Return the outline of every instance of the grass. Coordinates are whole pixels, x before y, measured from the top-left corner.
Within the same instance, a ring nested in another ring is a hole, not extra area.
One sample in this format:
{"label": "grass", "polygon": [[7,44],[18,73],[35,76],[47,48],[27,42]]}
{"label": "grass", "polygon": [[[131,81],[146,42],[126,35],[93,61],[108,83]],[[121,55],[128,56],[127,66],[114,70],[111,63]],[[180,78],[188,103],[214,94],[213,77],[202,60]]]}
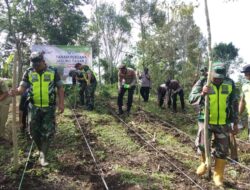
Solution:
{"label": "grass", "polygon": [[118,166],[118,164],[115,168],[116,171],[121,177],[122,182],[128,184],[132,184],[142,186],[143,188],[150,189],[163,189],[161,188],[167,189],[170,187],[171,181],[174,177],[174,175],[155,172],[151,174],[149,174],[145,172],[142,170],[136,170],[132,168],[125,168],[122,166]]}

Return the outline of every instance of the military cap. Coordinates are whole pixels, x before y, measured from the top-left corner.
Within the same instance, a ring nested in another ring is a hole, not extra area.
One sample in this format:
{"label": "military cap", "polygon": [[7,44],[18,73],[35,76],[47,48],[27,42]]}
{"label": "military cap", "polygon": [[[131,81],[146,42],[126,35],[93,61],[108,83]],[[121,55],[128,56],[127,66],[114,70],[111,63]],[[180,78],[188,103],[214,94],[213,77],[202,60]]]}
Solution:
{"label": "military cap", "polygon": [[222,64],[213,64],[212,69],[212,76],[215,78],[222,78],[222,79],[224,78],[226,73],[226,69],[224,65]]}
{"label": "military cap", "polygon": [[250,64],[248,64],[244,66],[242,71],[241,72],[241,73],[245,73],[250,72]]}

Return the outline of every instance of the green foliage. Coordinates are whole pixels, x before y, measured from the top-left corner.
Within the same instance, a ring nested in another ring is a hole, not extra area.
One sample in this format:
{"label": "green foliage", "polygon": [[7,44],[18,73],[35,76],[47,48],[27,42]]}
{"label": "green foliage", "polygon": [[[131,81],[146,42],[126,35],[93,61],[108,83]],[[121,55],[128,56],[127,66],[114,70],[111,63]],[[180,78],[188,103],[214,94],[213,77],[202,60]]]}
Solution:
{"label": "green foliage", "polygon": [[131,28],[131,24],[130,24],[126,15],[122,15],[119,13],[117,13],[115,7],[106,3],[103,3],[98,6],[95,12],[95,19],[92,20],[92,24],[91,28],[94,34],[95,32],[96,43],[99,43],[100,49],[96,49],[97,52],[103,52],[104,58],[105,61],[100,64],[106,64],[104,68],[106,80],[109,78],[109,81],[112,85],[117,79],[115,75],[115,68],[119,62],[120,59],[124,56],[123,52],[124,46],[128,43],[130,35]]}
{"label": "green foliage", "polygon": [[213,48],[212,54],[213,56],[213,60],[218,61],[220,61],[225,62],[235,60],[235,59],[238,55],[238,53],[239,49],[235,47],[232,43],[231,41],[229,44],[223,43],[222,42],[218,44]]}

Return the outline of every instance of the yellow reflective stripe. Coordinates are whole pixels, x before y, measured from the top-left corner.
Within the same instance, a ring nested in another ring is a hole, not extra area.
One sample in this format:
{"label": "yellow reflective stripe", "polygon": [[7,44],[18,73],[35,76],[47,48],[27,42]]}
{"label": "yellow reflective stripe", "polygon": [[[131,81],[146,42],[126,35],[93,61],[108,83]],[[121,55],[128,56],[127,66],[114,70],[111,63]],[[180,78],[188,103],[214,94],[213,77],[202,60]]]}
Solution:
{"label": "yellow reflective stripe", "polygon": [[224,83],[220,85],[219,90],[218,90],[216,86],[212,84],[213,93],[209,95],[209,106],[210,110],[209,119],[209,124],[220,125],[226,124],[227,112],[226,113],[227,103],[227,99],[229,95],[232,91],[232,85],[226,84]]}
{"label": "yellow reflective stripe", "polygon": [[29,76],[29,81],[30,81],[32,85],[32,89],[33,97],[34,105],[39,106],[41,104],[40,93],[40,77],[38,73],[34,72],[32,72]]}
{"label": "yellow reflective stripe", "polygon": [[[50,95],[51,95],[49,86],[52,85],[53,82],[55,77],[55,73],[51,71],[45,71],[41,76],[37,73],[35,72],[31,72],[33,73],[29,74],[29,80],[32,85],[33,101],[35,106],[42,107],[48,107],[49,105]],[[54,90],[52,89],[51,89],[52,91]]]}
{"label": "yellow reflective stripe", "polygon": [[[50,94],[49,89],[50,91],[49,87],[50,83],[54,81],[54,73],[52,73],[47,71],[43,73],[42,78],[42,87],[41,85],[42,91],[42,107],[47,107],[49,104],[49,96]],[[45,76],[49,76],[49,80],[45,78]]]}
{"label": "yellow reflective stripe", "polygon": [[246,104],[246,108],[249,116],[250,114],[250,85],[248,82],[246,85],[245,83],[242,87],[242,90],[244,94],[244,99]]}

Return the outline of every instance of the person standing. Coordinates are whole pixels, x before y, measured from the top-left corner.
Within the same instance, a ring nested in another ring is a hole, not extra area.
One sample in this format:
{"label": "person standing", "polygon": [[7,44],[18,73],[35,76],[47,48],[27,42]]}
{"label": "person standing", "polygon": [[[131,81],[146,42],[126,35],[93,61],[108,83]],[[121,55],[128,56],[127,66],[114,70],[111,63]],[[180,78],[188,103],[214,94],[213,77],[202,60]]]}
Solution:
{"label": "person standing", "polygon": [[39,151],[39,159],[41,166],[47,166],[48,162],[46,161],[47,155],[48,150],[50,142],[55,132],[55,122],[56,100],[56,88],[59,99],[58,104],[58,108],[61,114],[64,110],[64,93],[63,84],[58,73],[56,69],[52,67],[47,65],[44,59],[44,52],[32,52],[30,58],[31,64],[32,62],[32,67],[28,68],[25,72],[18,88],[10,91],[10,95],[20,95],[24,93],[27,88],[29,88],[28,94],[29,98],[29,132],[37,147]]}
{"label": "person standing", "polygon": [[242,71],[240,72],[244,73],[246,81],[243,83],[239,106],[239,112],[240,116],[244,111],[246,107],[248,114],[248,139],[250,142],[250,64],[249,64],[245,66],[244,66]]}
{"label": "person standing", "polygon": [[77,63],[75,67],[77,70],[81,70],[83,71],[82,75],[83,77],[83,81],[87,82],[86,83],[85,93],[86,97],[86,102],[87,110],[92,111],[94,108],[94,100],[95,92],[97,84],[97,82],[96,77],[94,73],[90,68],[88,65],[82,65],[79,63]]}
{"label": "person standing", "polygon": [[140,93],[144,101],[144,102],[148,102],[149,96],[151,85],[151,77],[150,77],[148,68],[144,68],[144,72],[139,76],[140,81],[141,79],[141,84]]}
{"label": "person standing", "polygon": [[87,82],[85,75],[85,72],[83,68],[83,65],[79,63],[76,63],[75,65],[75,69],[79,72],[72,72],[70,73],[72,77],[72,82],[74,86],[76,83],[76,81],[78,81],[80,85],[79,98],[80,96],[80,104],[81,106],[85,105],[86,92]]}
{"label": "person standing", "polygon": [[170,91],[169,94],[169,99],[172,98],[173,106],[173,112],[177,112],[177,96],[178,94],[180,99],[182,111],[185,111],[184,94],[184,92],[182,88],[177,80],[167,80],[166,83],[166,85],[169,91]]}
{"label": "person standing", "polygon": [[127,114],[129,114],[132,106],[133,100],[133,96],[137,81],[136,79],[136,75],[135,71],[131,68],[127,68],[126,65],[122,64],[117,68],[119,69],[118,76],[118,102],[117,100],[118,108],[118,114],[120,115],[124,113],[122,108],[123,104],[123,97],[126,91],[128,91],[127,110]]}
{"label": "person standing", "polygon": [[[212,70],[212,77],[210,86],[207,86],[202,79],[199,80],[192,89],[192,90],[189,96],[189,101],[191,104],[198,101],[200,105],[199,117],[199,121],[198,123],[199,127],[198,134],[196,141],[196,145],[198,149],[198,153],[200,156],[201,163],[197,169],[196,173],[200,176],[204,175],[207,171],[207,167],[205,162],[204,137],[204,108],[205,96],[208,96],[209,102],[209,117],[208,124],[209,142],[211,142],[212,133],[214,136],[213,147],[215,147],[214,155],[215,159],[215,165],[213,177],[213,180],[216,186],[223,186],[224,169],[226,164],[226,158],[228,154],[229,148],[229,136],[230,132],[237,135],[238,129],[238,103],[235,90],[235,86],[234,81],[230,79],[225,77],[226,70],[225,67],[218,63],[214,63]],[[233,111],[233,115],[229,116],[229,111],[231,108]],[[231,122],[233,122],[233,126],[231,129]]]}
{"label": "person standing", "polygon": [[8,117],[9,109],[10,101],[11,103],[11,98],[8,97],[8,87],[6,83],[7,82],[2,79],[0,79],[0,114],[0,139],[5,139],[5,127]]}

